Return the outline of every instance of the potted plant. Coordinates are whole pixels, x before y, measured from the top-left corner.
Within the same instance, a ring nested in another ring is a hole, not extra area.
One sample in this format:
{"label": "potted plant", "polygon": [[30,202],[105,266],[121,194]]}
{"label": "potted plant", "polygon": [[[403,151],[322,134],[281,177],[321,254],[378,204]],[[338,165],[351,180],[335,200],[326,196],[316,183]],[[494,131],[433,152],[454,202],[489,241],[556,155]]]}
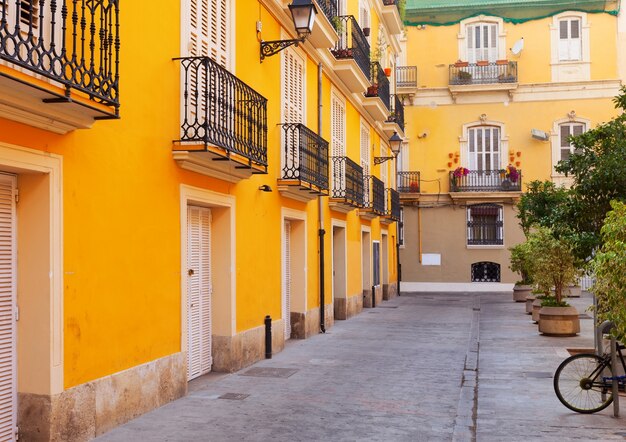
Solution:
{"label": "potted plant", "polygon": [[513,289],[513,300],[516,302],[525,302],[528,296],[531,295],[532,285],[532,280],[530,276],[532,272],[532,262],[529,255],[530,250],[530,246],[528,242],[524,242],[509,248],[511,254],[510,263],[510,269],[521,276],[521,280],[516,283]]}
{"label": "potted plant", "polygon": [[368,87],[366,94],[367,97],[377,97],[378,95],[378,85],[377,83],[373,83],[372,85]]}
{"label": "potted plant", "polygon": [[458,84],[466,84],[471,83],[472,78],[472,74],[470,72],[461,70],[462,71],[458,71],[456,80]]}
{"label": "potted plant", "polygon": [[371,28],[369,27],[363,27],[362,30],[365,37],[369,37],[370,35]]}
{"label": "potted plant", "polygon": [[551,229],[544,227],[537,227],[528,235],[529,249],[529,255],[532,260],[532,278],[537,288],[546,295],[554,288],[554,296],[546,296],[542,299],[539,314],[539,332],[545,335],[556,336],[574,336],[580,332],[579,312],[565,301],[566,294],[564,290],[569,283],[573,282],[577,275],[576,260],[573,253],[571,242],[562,237],[557,238]]}
{"label": "potted plant", "polygon": [[452,176],[452,184],[455,188],[458,184],[459,180],[463,177],[467,176],[469,173],[469,169],[465,168],[466,167],[459,166],[453,171]]}
{"label": "potted plant", "polygon": [[418,193],[419,191],[419,184],[417,180],[414,180],[410,182],[409,187],[410,192],[414,193]]}

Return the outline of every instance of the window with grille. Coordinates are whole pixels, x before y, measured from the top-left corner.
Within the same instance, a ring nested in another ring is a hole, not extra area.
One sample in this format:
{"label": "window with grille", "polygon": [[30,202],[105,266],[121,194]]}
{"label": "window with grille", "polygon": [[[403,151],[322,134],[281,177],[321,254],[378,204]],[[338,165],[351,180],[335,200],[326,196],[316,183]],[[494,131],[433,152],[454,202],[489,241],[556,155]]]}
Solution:
{"label": "window with grille", "polygon": [[581,18],[565,18],[559,21],[559,38],[558,55],[560,61],[577,61],[582,59]]}
{"label": "window with grille", "polygon": [[500,282],[500,264],[492,262],[480,262],[471,264],[471,282]]}
{"label": "window with grille", "polygon": [[496,204],[478,204],[467,207],[467,245],[503,245],[503,207]]}
{"label": "window with grille", "polygon": [[570,140],[570,136],[577,136],[582,134],[585,130],[585,124],[576,122],[572,122],[570,123],[564,123],[559,126],[559,143],[560,149],[559,156],[559,160],[567,160],[571,154],[576,151]]}

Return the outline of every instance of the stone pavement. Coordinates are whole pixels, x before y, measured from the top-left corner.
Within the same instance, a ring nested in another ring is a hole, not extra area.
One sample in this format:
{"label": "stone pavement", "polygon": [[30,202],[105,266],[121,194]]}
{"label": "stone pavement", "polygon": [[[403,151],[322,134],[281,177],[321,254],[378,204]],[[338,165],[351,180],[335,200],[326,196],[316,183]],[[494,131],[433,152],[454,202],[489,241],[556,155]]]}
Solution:
{"label": "stone pavement", "polygon": [[[539,336],[522,303],[512,303],[512,294],[449,294],[407,294],[382,304],[346,321],[338,321],[327,333],[302,341],[290,341],[283,352],[234,374],[210,374],[190,383],[190,395],[138,418],[100,437],[99,441],[438,441],[624,440],[626,433],[626,418],[612,418],[612,407],[590,417],[573,413],[560,404],[552,389],[552,374],[570,347],[592,347],[591,320],[582,320],[583,330],[579,338],[550,338]],[[589,297],[574,301],[578,307],[589,303]]]}

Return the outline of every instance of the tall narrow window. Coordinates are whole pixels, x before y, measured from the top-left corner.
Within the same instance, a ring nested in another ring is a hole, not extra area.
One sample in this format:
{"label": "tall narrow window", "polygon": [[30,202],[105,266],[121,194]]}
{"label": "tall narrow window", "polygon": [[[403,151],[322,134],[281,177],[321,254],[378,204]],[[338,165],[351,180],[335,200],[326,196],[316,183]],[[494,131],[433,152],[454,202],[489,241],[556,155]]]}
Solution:
{"label": "tall narrow window", "polygon": [[493,126],[481,126],[468,128],[468,165],[470,170],[485,171],[499,170],[501,168],[500,128]]}
{"label": "tall narrow window", "polygon": [[575,122],[569,123],[564,123],[559,126],[559,135],[560,155],[559,160],[567,160],[571,153],[575,152],[575,148],[570,141],[570,136],[577,136],[582,134],[585,130],[585,125],[581,123]]}
{"label": "tall narrow window", "polygon": [[495,62],[498,56],[498,25],[495,23],[479,23],[467,26],[467,45],[468,62],[474,63],[478,61],[486,61]]}
{"label": "tall narrow window", "polygon": [[333,190],[339,192],[345,189],[345,164],[341,157],[345,157],[345,105],[340,99],[333,94],[331,100],[331,131],[332,167]]}
{"label": "tall narrow window", "polygon": [[582,54],[581,23],[580,18],[565,18],[559,21],[559,43],[558,52],[560,61],[576,61],[581,60]]}
{"label": "tall narrow window", "polygon": [[189,17],[187,25],[189,34],[187,36],[189,55],[194,56],[208,56],[224,67],[228,68],[228,62],[230,45],[229,38],[229,0],[184,0],[189,12]]}
{"label": "tall narrow window", "polygon": [[364,203],[369,203],[371,198],[369,185],[370,165],[369,153],[370,139],[370,134],[369,127],[361,121],[360,134],[360,164],[363,169],[364,189]]}

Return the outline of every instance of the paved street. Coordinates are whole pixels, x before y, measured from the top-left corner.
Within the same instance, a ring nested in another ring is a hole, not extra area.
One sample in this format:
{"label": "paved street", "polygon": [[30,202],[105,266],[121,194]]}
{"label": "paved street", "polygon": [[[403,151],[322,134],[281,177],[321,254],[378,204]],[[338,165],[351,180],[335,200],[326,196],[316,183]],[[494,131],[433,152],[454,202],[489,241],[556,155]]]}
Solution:
{"label": "paved street", "polygon": [[[560,404],[553,391],[551,376],[561,360],[568,356],[567,348],[593,347],[591,319],[582,319],[582,336],[574,338],[551,338],[540,336],[521,303],[513,303],[509,294],[410,294],[388,301],[349,320],[337,322],[327,333],[302,341],[290,341],[283,352],[234,374],[212,374],[190,383],[190,395],[143,416],[102,436],[99,441],[349,441],[365,440],[386,441],[436,441],[625,440],[626,418],[612,418],[612,407],[595,415],[585,416],[571,412]],[[573,300],[582,313],[590,297]]]}

